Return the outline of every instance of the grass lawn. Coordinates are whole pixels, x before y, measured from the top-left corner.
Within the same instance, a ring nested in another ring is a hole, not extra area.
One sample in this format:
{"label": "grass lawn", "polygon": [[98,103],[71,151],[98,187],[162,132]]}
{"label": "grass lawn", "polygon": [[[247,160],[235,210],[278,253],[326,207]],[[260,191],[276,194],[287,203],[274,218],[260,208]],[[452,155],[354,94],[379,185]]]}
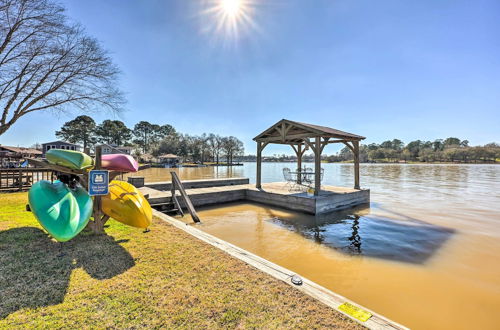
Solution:
{"label": "grass lawn", "polygon": [[84,233],[64,244],[65,255],[58,257],[59,245],[47,236],[31,213],[25,211],[27,193],[0,194],[0,328],[34,327],[39,328],[135,328],[139,327],[230,328],[238,327],[279,328],[301,327],[306,328],[334,327],[341,328],[362,328],[358,324],[282,282],[275,279],[157,219],[148,234],[111,220],[106,235],[93,235]]}

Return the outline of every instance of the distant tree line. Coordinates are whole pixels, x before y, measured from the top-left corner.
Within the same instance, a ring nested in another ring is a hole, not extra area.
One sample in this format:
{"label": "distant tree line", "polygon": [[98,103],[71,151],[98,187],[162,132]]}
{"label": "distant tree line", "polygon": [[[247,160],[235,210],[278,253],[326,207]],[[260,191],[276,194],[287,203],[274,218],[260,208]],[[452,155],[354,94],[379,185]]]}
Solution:
{"label": "distant tree line", "polygon": [[236,157],[242,156],[244,152],[243,143],[235,136],[224,137],[214,134],[189,135],[177,132],[175,128],[168,124],[163,125],[153,124],[146,121],[142,121],[129,128],[121,120],[105,120],[98,125],[90,116],[83,115],[65,123],[55,134],[58,137],[72,143],[80,143],[85,148],[90,148],[99,143],[121,146],[130,146],[135,147],[135,155],[144,158],[148,156],[158,157],[164,154],[174,154],[181,157],[186,161],[203,162],[212,161],[218,163],[222,160],[232,164]]}
{"label": "distant tree line", "polygon": [[[379,144],[374,143],[360,146],[360,162],[451,162],[474,163],[493,163],[500,160],[500,145],[496,143],[491,143],[481,146],[469,146],[468,140],[461,140],[457,138],[452,137],[445,139],[438,139],[434,141],[424,141],[420,140],[412,141],[405,145],[400,139],[387,140]],[[345,147],[336,154],[332,155],[322,155],[322,160],[329,162],[346,162],[353,161],[353,155],[349,147]],[[275,154],[271,156],[264,156],[262,161],[269,162],[296,162],[298,158],[294,155],[279,154]],[[311,152],[303,156],[303,162],[314,162],[314,156]],[[256,155],[248,155],[240,158],[243,161],[256,161]]]}
{"label": "distant tree line", "polygon": [[[476,163],[495,162],[500,156],[500,145],[496,143],[490,143],[483,146],[469,146],[468,140],[461,140],[454,137],[450,137],[446,139],[438,139],[434,141],[424,141],[420,140],[412,141],[405,145],[400,139],[387,140],[379,144],[374,143],[360,146],[360,160],[363,162],[451,162]],[[324,159],[330,162],[336,162],[349,161],[353,160],[352,152],[345,146],[340,152],[335,155],[328,156]]]}

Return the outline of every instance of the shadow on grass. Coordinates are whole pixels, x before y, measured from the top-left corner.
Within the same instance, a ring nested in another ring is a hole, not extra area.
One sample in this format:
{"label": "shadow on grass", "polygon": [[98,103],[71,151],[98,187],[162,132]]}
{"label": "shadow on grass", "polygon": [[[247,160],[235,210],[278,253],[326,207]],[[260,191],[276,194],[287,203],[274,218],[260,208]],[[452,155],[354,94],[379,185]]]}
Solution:
{"label": "shadow on grass", "polygon": [[82,233],[71,241],[63,243],[62,248],[63,255],[59,257],[60,251],[60,244],[50,239],[48,235],[40,229],[33,227],[24,227],[0,231],[0,320],[12,313],[23,308],[33,308],[58,304],[63,302],[69,283],[69,279],[73,269],[82,268],[93,278],[101,280],[111,278],[124,272],[135,265],[134,261],[131,255],[110,236],[104,235],[93,235]]}

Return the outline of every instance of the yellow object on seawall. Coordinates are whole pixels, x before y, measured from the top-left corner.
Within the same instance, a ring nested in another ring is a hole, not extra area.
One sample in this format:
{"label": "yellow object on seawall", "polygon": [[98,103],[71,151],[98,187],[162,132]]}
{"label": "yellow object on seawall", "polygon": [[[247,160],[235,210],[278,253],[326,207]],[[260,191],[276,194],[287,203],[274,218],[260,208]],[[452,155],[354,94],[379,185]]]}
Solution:
{"label": "yellow object on seawall", "polygon": [[114,180],[109,184],[109,194],[102,197],[102,209],[105,214],[122,223],[131,226],[141,228],[146,228],[150,226],[152,222],[152,210],[149,203],[138,189],[127,182]]}

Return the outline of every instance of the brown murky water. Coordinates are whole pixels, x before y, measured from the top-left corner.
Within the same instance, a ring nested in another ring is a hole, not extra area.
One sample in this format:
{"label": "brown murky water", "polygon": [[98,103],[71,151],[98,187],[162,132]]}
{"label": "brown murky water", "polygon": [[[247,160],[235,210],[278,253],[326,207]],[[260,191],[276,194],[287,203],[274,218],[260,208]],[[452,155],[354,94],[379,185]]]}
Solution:
{"label": "brown murky water", "polygon": [[[199,211],[203,223],[199,228],[283,266],[390,318],[412,328],[423,329],[499,329],[497,315],[500,310],[500,166],[478,165],[386,165],[370,164],[361,167],[361,185],[371,189],[372,202],[369,208],[355,209],[320,217],[316,217],[259,204],[244,203],[220,205]],[[325,184],[352,185],[352,166],[345,164],[322,164],[325,168]],[[293,164],[264,164],[264,181],[281,181],[281,169]],[[254,178],[255,164],[249,163],[242,167],[233,169],[232,175]]]}

